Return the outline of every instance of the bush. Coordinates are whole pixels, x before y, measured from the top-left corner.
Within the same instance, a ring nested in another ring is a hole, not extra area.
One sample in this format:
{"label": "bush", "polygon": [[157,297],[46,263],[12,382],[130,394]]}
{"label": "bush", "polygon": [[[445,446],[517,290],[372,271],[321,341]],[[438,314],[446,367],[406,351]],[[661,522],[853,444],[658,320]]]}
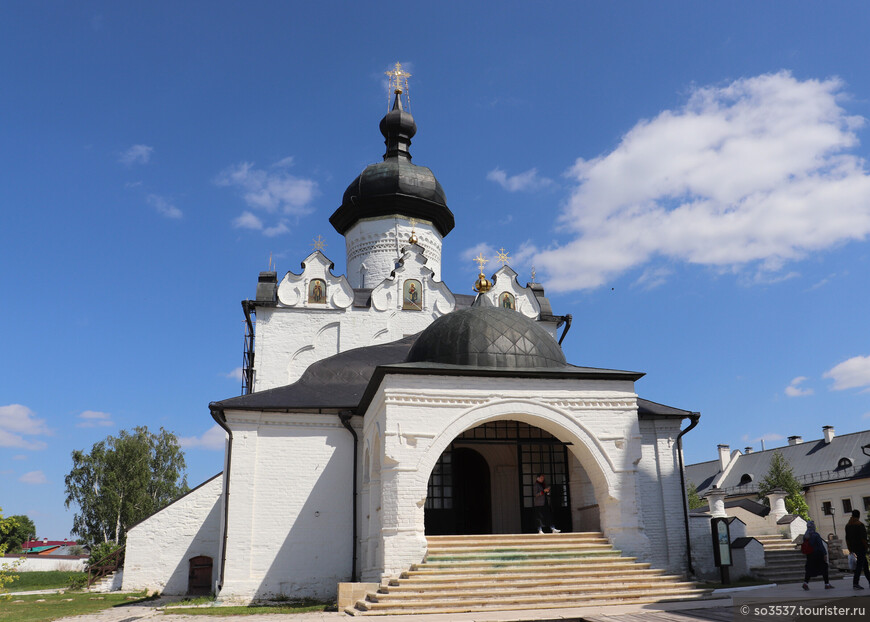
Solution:
{"label": "bush", "polygon": [[87,574],[78,573],[76,574],[69,575],[68,588],[74,590],[81,590],[87,587],[88,578]]}

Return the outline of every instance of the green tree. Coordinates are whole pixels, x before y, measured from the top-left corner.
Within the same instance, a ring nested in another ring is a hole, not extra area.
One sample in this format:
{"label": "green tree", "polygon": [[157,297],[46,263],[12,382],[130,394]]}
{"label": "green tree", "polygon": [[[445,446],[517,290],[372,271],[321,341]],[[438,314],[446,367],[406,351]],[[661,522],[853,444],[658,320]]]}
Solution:
{"label": "green tree", "polygon": [[692,482],[688,482],[687,486],[688,508],[691,510],[706,506],[706,502],[699,496],[696,485]]}
{"label": "green tree", "polygon": [[110,436],[94,445],[89,453],[77,450],[72,452],[73,468],[66,477],[66,506],[76,505],[79,510],[74,516],[72,532],[82,537],[90,547],[102,542],[124,543],[129,527],[164,507],[176,498],[188,491],[184,456],[175,435],[161,428],[159,434],[152,433],[143,425],[130,431],[123,430],[117,437]]}
{"label": "green tree", "polygon": [[37,536],[34,522],[27,515],[15,515],[10,517],[6,520],[11,522],[7,533],[0,535],[0,545],[5,545],[8,552],[16,552],[20,551],[22,543]]}
{"label": "green tree", "polygon": [[[4,595],[6,591],[4,586],[18,578],[17,575],[13,575],[11,572],[18,563],[14,562],[11,563],[0,561],[0,596]],[[0,539],[5,539],[15,526],[15,522],[12,518],[4,519],[2,513],[2,508],[0,508]],[[0,559],[5,554],[8,546],[5,542],[0,542]]]}
{"label": "green tree", "polygon": [[791,514],[797,515],[805,520],[809,520],[809,509],[802,492],[802,487],[794,475],[791,465],[779,450],[775,450],[772,455],[768,471],[759,483],[759,489],[758,496],[764,504],[769,506],[768,494],[778,488],[786,492],[785,502],[786,510]]}

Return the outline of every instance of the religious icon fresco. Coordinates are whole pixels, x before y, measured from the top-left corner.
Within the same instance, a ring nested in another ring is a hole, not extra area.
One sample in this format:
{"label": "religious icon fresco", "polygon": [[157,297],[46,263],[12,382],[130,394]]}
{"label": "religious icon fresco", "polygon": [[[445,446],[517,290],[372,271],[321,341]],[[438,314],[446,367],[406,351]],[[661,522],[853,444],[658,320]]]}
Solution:
{"label": "religious icon fresco", "polygon": [[516,306],[515,303],[515,299],[513,295],[507,292],[505,292],[500,295],[499,299],[499,303],[502,308],[508,309],[515,310]]}
{"label": "religious icon fresco", "polygon": [[422,289],[420,281],[413,279],[408,279],[404,281],[403,288],[403,310],[422,310]]}
{"label": "religious icon fresco", "polygon": [[321,279],[312,279],[309,284],[308,293],[308,303],[325,304],[326,302],[326,283]]}

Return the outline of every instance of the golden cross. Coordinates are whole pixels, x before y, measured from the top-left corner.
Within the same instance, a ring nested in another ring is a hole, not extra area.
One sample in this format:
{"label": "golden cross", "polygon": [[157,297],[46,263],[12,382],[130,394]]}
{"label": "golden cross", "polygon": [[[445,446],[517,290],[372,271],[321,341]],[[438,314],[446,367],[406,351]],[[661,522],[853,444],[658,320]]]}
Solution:
{"label": "golden cross", "polygon": [[488,259],[487,259],[482,256],[482,252],[480,253],[479,253],[478,257],[474,258],[473,261],[477,262],[479,267],[480,272],[483,273],[483,270],[486,263],[488,263]]}
{"label": "golden cross", "polygon": [[497,254],[497,261],[501,262],[503,266],[509,263],[509,253],[502,247]]}
{"label": "golden cross", "polygon": [[319,235],[312,241],[311,245],[314,249],[322,252],[327,245],[327,243],[323,239],[321,235]]}
{"label": "golden cross", "polygon": [[401,63],[397,62],[393,70],[385,72],[389,79],[388,87],[393,93],[400,94],[408,90],[407,79],[412,75],[402,69]]}

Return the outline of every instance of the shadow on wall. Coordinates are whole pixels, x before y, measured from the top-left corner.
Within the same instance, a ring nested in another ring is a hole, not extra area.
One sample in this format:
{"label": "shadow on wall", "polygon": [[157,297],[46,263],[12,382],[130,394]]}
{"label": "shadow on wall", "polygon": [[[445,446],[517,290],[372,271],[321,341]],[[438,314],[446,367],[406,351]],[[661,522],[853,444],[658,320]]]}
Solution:
{"label": "shadow on wall", "polygon": [[213,561],[210,585],[214,585],[217,578],[220,541],[220,527],[222,503],[218,500],[209,511],[207,517],[181,557],[176,559],[176,564],[162,592],[168,595],[184,595],[188,593],[190,562],[193,557],[209,556]]}
{"label": "shadow on wall", "polygon": [[[264,570],[263,578],[254,595],[254,599],[268,599],[276,596],[326,598],[336,598],[338,582],[349,581],[352,573],[352,502],[353,450],[351,435],[343,428],[331,432],[325,440],[320,432],[307,440],[316,444],[318,438],[334,448],[329,458],[316,475],[309,477],[288,465],[283,474],[275,472],[273,485],[268,487],[268,493],[255,499],[262,514],[253,518],[254,533],[263,533],[263,539],[254,538],[252,545],[252,574],[258,572],[258,565]],[[298,511],[294,505],[303,489],[309,491]],[[270,552],[281,539],[278,531],[287,530],[283,541],[274,553]],[[267,531],[266,518],[271,517]]]}

